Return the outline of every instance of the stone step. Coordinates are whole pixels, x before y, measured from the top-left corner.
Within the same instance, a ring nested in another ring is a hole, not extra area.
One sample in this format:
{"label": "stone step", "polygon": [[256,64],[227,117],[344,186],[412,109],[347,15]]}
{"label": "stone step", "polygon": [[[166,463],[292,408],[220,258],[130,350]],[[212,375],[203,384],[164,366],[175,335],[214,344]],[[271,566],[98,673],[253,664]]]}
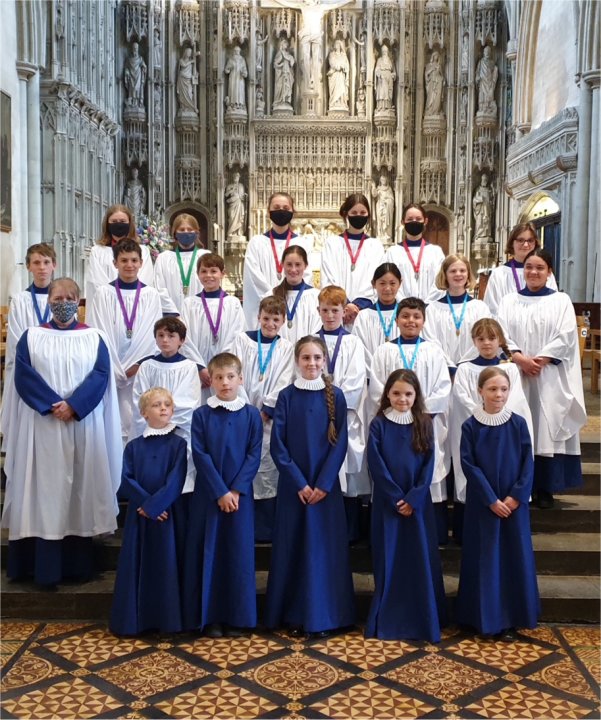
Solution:
{"label": "stone step", "polygon": [[[64,585],[52,592],[40,591],[31,583],[18,583],[8,582],[3,571],[2,576],[3,599],[2,606],[2,619],[26,618],[30,620],[106,620],[109,616],[115,573],[111,571],[102,574],[97,580],[81,585]],[[542,610],[541,622],[598,622],[601,607],[600,598],[600,576],[538,576]],[[365,621],[373,591],[373,576],[369,573],[353,573],[359,623]],[[258,609],[261,617],[264,606],[267,572],[259,570],[256,574]],[[447,597],[451,606],[457,590],[458,575],[446,573],[444,578]]]}

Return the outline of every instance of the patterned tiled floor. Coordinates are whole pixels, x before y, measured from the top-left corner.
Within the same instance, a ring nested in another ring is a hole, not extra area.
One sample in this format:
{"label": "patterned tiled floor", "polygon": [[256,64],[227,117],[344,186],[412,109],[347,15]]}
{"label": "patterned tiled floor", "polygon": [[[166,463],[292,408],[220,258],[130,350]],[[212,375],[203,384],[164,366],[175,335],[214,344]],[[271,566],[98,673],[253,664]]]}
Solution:
{"label": "patterned tiled floor", "polygon": [[137,639],[117,639],[99,624],[3,622],[1,626],[2,701],[0,706],[2,718],[291,718],[546,718],[600,718],[601,640],[598,626],[543,626],[499,641],[450,630],[439,644],[366,640],[358,630],[324,640],[293,639],[284,634],[257,633],[237,640],[215,640],[189,635],[147,636]]}

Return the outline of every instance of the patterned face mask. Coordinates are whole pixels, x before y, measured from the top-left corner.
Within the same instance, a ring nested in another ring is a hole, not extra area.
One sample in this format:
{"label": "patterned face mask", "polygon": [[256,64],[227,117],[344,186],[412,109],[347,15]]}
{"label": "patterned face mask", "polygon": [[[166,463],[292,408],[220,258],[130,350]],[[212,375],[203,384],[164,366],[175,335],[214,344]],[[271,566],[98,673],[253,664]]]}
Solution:
{"label": "patterned face mask", "polygon": [[55,320],[61,323],[66,323],[73,319],[77,311],[79,305],[78,301],[64,300],[66,301],[49,302],[50,309]]}

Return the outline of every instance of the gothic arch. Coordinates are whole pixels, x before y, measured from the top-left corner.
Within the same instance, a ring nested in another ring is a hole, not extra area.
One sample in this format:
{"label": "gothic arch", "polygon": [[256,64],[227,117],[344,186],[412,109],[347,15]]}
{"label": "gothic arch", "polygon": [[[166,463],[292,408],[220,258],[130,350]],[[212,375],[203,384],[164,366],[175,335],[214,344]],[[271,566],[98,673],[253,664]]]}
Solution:
{"label": "gothic arch", "polygon": [[516,224],[526,222],[533,208],[539,201],[545,197],[551,198],[555,203],[561,207],[561,196],[553,190],[549,189],[545,189],[543,190],[539,190],[533,193],[526,201],[523,205],[519,214]]}
{"label": "gothic arch", "polygon": [[532,118],[532,109],[533,87],[539,26],[542,4],[542,0],[523,3],[519,26],[519,30],[517,38],[517,49],[514,112],[514,125],[522,132],[528,132],[531,126]]}
{"label": "gothic arch", "polygon": [[213,229],[210,225],[209,221],[211,214],[208,209],[200,204],[190,201],[183,201],[185,202],[176,203],[167,208],[164,213],[167,224],[171,227],[172,221],[180,214],[186,212],[194,216],[199,222],[201,234],[201,239],[207,248],[211,249],[211,245],[216,243],[217,239],[214,235]]}

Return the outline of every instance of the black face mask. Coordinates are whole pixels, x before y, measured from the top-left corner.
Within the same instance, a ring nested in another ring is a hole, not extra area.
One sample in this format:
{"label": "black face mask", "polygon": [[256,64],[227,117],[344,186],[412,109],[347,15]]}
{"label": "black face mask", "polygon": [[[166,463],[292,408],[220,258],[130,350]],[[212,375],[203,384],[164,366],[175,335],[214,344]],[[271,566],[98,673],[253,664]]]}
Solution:
{"label": "black face mask", "polygon": [[118,238],[123,238],[127,236],[129,232],[130,224],[129,222],[109,222],[108,225],[108,231],[111,236]]}
{"label": "black face mask", "polygon": [[418,236],[422,234],[426,223],[415,221],[410,221],[404,224],[405,231],[412,236]]}
{"label": "black face mask", "polygon": [[277,226],[282,227],[288,225],[291,221],[293,217],[293,212],[286,210],[274,210],[269,212],[269,216],[272,222]]}
{"label": "black face mask", "polygon": [[362,215],[355,215],[353,216],[347,216],[347,220],[352,227],[356,229],[360,229],[364,228],[368,221],[370,216]]}

